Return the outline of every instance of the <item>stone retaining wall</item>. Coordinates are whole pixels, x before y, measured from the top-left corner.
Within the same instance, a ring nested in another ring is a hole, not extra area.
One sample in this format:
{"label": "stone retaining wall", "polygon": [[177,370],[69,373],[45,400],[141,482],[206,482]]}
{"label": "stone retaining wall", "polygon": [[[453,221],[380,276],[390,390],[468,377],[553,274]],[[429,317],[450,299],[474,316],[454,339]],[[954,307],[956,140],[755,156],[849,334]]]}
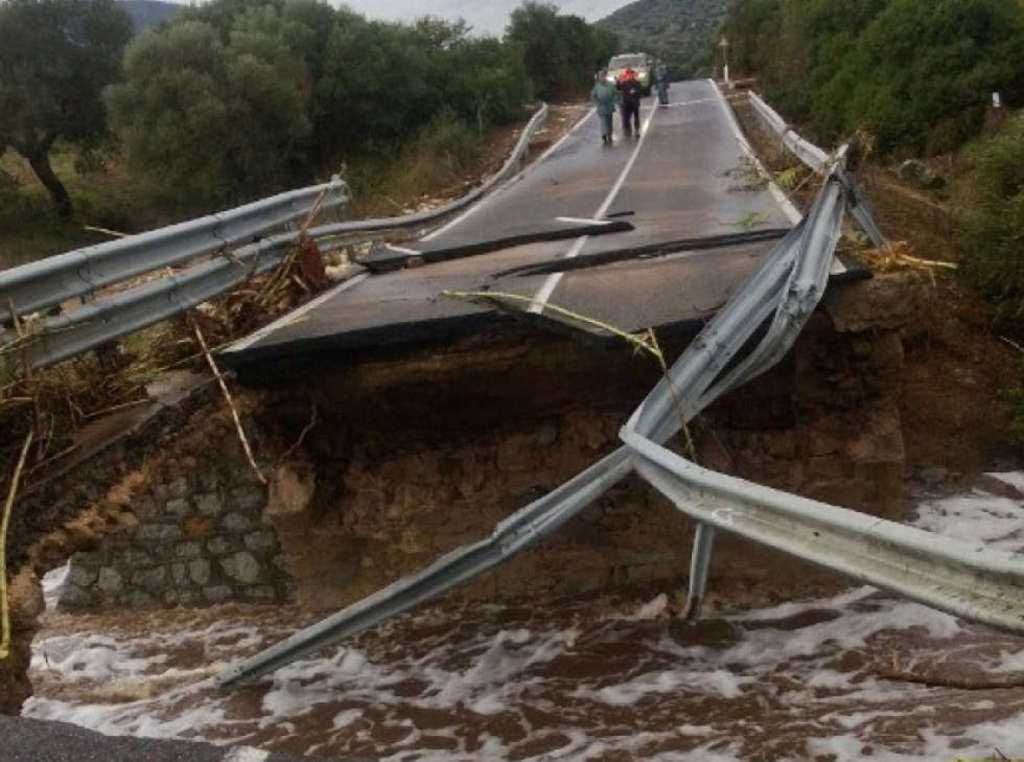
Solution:
{"label": "stone retaining wall", "polygon": [[201,606],[233,601],[266,602],[288,600],[293,596],[292,583],[287,573],[277,534],[265,513],[266,491],[240,453],[227,430],[200,461],[191,455],[147,465],[148,477],[129,502],[136,522],[99,540],[94,550],[76,552],[71,558],[69,574],[57,605],[63,610],[81,610],[113,605],[137,608],[174,605]]}

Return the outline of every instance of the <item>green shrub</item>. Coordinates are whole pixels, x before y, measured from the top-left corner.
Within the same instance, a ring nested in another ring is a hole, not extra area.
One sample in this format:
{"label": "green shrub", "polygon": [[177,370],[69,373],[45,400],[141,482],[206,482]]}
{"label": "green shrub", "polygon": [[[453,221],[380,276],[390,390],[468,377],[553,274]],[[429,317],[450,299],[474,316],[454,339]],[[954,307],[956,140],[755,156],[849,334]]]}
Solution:
{"label": "green shrub", "polygon": [[1017,115],[1008,122],[997,136],[976,146],[968,153],[975,166],[973,176],[973,198],[962,216],[960,246],[964,277],[996,305],[1001,319],[1018,323],[1024,318],[1024,115]]}
{"label": "green shrub", "polygon": [[1018,0],[739,0],[730,12],[724,28],[732,43],[738,69],[760,75],[767,97],[793,122],[811,121],[812,132],[823,142],[832,143],[860,129],[876,135],[878,150],[884,154],[944,153],[956,149],[978,133],[992,91],[1001,91],[1010,105],[1024,102],[1024,9]]}
{"label": "green shrub", "polygon": [[227,47],[222,43],[214,27],[199,21],[186,21],[143,34],[130,45],[125,58],[125,81],[108,89],[106,94],[113,126],[124,143],[133,167],[159,177],[175,194],[185,193],[218,204],[258,195],[296,181],[310,129],[307,113],[309,94],[304,66],[295,60],[276,28],[265,29],[264,9],[238,18]]}
{"label": "green shrub", "polygon": [[557,6],[549,3],[526,1],[512,13],[506,32],[506,40],[519,47],[531,79],[539,96],[546,99],[556,99],[587,92],[592,85],[594,75],[617,51],[618,39],[614,33],[588,25],[581,17],[559,14]]}

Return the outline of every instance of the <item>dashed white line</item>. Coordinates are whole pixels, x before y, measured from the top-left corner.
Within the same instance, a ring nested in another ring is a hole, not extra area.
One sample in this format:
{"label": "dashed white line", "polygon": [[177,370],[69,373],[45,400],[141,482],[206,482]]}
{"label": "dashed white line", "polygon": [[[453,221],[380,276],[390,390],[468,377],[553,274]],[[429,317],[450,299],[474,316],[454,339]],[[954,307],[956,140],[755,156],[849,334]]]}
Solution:
{"label": "dashed white line", "polygon": [[556,221],[575,224],[602,225],[607,225],[612,224],[612,220],[602,219],[583,218],[573,217],[557,217]]}
{"label": "dashed white line", "polygon": [[[611,206],[623,186],[635,163],[650,131],[654,117],[657,112],[657,107],[653,106],[650,110],[633,153],[608,194],[593,216],[597,218],[603,217]],[[534,314],[541,314],[551,296],[565,273],[559,272],[550,274],[542,286],[535,295],[528,311]],[[589,239],[589,236],[583,236],[575,241],[573,245],[567,253],[564,259],[571,259],[578,256]]]}

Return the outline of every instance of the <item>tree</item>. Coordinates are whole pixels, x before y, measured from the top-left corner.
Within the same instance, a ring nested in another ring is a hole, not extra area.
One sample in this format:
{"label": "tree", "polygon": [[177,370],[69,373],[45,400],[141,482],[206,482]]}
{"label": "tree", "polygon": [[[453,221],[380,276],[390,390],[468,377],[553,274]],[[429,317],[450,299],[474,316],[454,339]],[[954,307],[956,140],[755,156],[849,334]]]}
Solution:
{"label": "tree", "polygon": [[310,86],[304,63],[294,55],[283,38],[278,9],[264,5],[235,19],[225,46],[215,26],[195,20],[177,21],[164,29],[148,31],[136,39],[125,52],[125,81],[109,88],[105,96],[110,108],[112,125],[123,140],[131,163],[175,188],[212,203],[239,200],[285,185],[308,168],[309,110]]}
{"label": "tree", "polygon": [[50,164],[50,154],[55,142],[61,140],[87,147],[93,146],[105,135],[106,123],[101,91],[119,77],[122,53],[132,34],[131,20],[112,0],[8,0],[0,4],[0,147],[9,146],[25,158],[50,195],[60,217],[69,218],[73,211],[69,194]]}
{"label": "tree", "polygon": [[597,31],[580,17],[559,14],[556,5],[529,0],[512,12],[506,32],[506,41],[518,47],[539,96],[547,99],[576,94],[588,88],[597,69],[605,63],[617,47],[617,36],[607,31]]}

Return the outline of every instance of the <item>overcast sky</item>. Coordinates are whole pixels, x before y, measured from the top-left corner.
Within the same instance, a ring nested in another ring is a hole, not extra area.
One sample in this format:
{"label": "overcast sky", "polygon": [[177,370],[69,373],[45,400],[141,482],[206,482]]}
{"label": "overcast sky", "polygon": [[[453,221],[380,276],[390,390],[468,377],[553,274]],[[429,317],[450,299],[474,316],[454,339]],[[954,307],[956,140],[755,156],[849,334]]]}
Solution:
{"label": "overcast sky", "polygon": [[[422,16],[431,15],[453,20],[461,18],[467,21],[476,33],[502,35],[511,11],[522,4],[522,0],[329,0],[334,6],[344,4],[369,17],[397,21],[411,21]],[[549,0],[561,8],[562,12],[581,16],[590,21],[596,21],[632,1],[630,0]],[[196,2],[196,0],[171,0],[183,3]]]}
{"label": "overcast sky", "polygon": [[[463,18],[479,33],[502,34],[511,12],[521,4],[521,0],[346,0],[346,4],[367,16],[392,20],[410,21],[420,16],[431,15],[452,19]],[[590,21],[597,21],[631,0],[554,0],[554,4],[560,7],[563,12],[581,16]]]}

